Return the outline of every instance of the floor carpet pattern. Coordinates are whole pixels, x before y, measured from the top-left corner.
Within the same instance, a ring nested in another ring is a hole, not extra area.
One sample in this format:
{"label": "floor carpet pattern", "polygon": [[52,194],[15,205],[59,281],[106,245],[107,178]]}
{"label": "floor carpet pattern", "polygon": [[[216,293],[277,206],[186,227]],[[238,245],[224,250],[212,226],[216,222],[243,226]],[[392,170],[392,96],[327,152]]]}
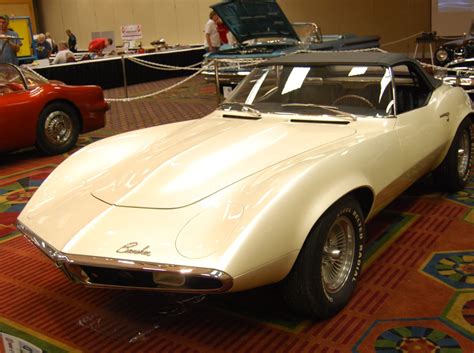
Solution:
{"label": "floor carpet pattern", "polygon": [[[211,296],[190,296],[87,288],[70,283],[52,263],[15,230],[14,223],[21,209],[44,179],[68,154],[45,158],[32,149],[5,156],[0,166],[0,352],[177,352],[289,352],[344,353],[349,352],[406,353],[470,353],[474,352],[474,175],[465,191],[455,194],[438,193],[429,178],[422,180],[396,200],[368,224],[368,245],[363,274],[354,296],[346,308],[330,320],[315,322],[290,314],[279,299],[277,285],[240,293]],[[212,87],[199,80],[179,89],[179,95],[172,92],[143,101],[114,104],[105,129],[81,137],[78,147],[118,132],[175,121],[198,118],[215,109],[216,101]],[[158,89],[164,82],[131,86],[130,95]],[[123,96],[123,88],[106,91],[108,97]]]}

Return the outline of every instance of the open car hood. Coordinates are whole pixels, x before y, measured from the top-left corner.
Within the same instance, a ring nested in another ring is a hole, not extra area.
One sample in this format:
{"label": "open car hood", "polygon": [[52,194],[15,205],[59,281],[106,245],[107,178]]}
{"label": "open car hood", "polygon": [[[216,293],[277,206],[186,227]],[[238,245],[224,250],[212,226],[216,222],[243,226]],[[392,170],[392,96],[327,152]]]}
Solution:
{"label": "open car hood", "polygon": [[251,39],[262,38],[291,38],[299,41],[299,38],[289,21],[275,0],[228,0],[211,6],[240,43]]}

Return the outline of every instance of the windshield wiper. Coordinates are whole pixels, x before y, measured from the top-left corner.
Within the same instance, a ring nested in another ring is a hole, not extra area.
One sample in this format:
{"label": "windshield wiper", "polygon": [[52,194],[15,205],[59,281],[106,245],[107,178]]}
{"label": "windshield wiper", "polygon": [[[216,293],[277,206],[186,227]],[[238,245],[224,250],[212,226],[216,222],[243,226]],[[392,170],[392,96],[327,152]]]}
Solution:
{"label": "windshield wiper", "polygon": [[338,114],[338,116],[343,116],[341,117],[349,116],[353,121],[357,121],[357,116],[351,113],[342,111],[333,106],[323,105],[308,103],[290,103],[286,104],[283,104],[282,107],[293,107],[291,106],[298,107],[310,107],[321,108],[334,113]]}
{"label": "windshield wiper", "polygon": [[252,106],[251,104],[238,102],[224,102],[219,105],[219,108],[222,108],[224,111],[223,106],[230,106],[229,108],[233,108],[231,106],[233,105],[237,105],[241,107],[241,110],[239,111],[246,112],[250,112],[254,114],[259,117],[261,117],[261,112]]}

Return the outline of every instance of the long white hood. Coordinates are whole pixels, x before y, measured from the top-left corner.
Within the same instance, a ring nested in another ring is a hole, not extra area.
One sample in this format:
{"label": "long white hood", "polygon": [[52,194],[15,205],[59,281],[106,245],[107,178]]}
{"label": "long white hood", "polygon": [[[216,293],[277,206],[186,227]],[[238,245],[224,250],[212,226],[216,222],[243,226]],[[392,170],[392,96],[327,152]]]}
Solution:
{"label": "long white hood", "polygon": [[210,118],[198,120],[185,125],[180,129],[166,136],[161,136],[129,156],[120,160],[93,182],[92,195],[105,202],[119,206],[155,208],[169,209],[182,207],[196,202],[242,179],[274,164],[311,149],[354,134],[355,130],[349,125],[334,125],[315,123],[291,123],[284,121],[280,124],[239,119]]}

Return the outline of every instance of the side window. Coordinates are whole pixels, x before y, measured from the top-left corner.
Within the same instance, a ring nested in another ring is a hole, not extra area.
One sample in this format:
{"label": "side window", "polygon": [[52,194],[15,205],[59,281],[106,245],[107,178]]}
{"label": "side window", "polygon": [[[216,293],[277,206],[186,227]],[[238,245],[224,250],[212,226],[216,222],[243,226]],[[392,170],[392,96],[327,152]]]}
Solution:
{"label": "side window", "polygon": [[48,83],[48,81],[44,79],[30,71],[26,69],[23,69],[23,73],[27,83],[28,87],[29,88],[33,88],[39,86],[43,84]]}
{"label": "side window", "polygon": [[21,76],[19,72],[15,67],[8,65],[0,65],[0,95],[4,95],[12,93],[24,91],[25,87]]}
{"label": "side window", "polygon": [[429,86],[416,70],[407,65],[404,64],[393,67],[393,72],[395,81],[396,95],[396,100],[397,112],[398,114],[417,109],[425,105],[429,98],[431,91]]}

